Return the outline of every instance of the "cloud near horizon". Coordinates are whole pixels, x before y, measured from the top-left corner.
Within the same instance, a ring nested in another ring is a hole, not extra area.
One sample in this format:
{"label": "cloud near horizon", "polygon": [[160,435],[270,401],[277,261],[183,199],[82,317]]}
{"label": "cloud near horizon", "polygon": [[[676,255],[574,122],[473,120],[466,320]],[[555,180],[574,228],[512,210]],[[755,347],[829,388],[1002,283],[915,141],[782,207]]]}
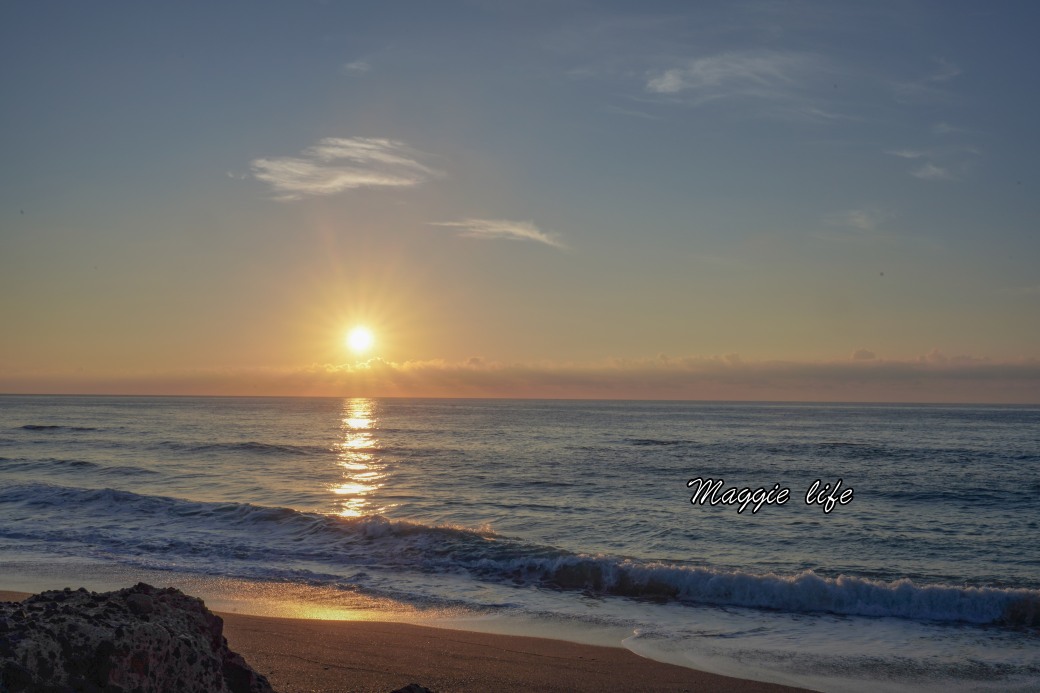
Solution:
{"label": "cloud near horizon", "polygon": [[420,154],[401,141],[377,138],[324,138],[295,157],[258,158],[252,161],[250,166],[253,177],[270,185],[276,199],[284,201],[296,200],[309,196],[331,195],[358,188],[389,187],[413,187],[442,174],[418,161]]}
{"label": "cloud near horizon", "polygon": [[543,231],[530,221],[517,221],[498,219],[484,219],[470,218],[461,221],[453,222],[430,222],[431,226],[462,229],[458,235],[465,237],[481,239],[498,239],[532,241],[563,249],[565,246],[557,238]]}
{"label": "cloud near horizon", "polygon": [[998,362],[967,356],[946,357],[937,350],[908,361],[885,361],[862,349],[845,360],[825,362],[747,361],[737,355],[611,359],[593,363],[498,363],[476,358],[455,362],[436,360],[395,363],[377,359],[350,364],[319,364],[293,370],[270,369],[201,371],[131,376],[89,377],[78,375],[0,375],[0,392],[37,393],[382,397],[637,399],[744,401],[996,403],[1040,404],[1040,360]]}

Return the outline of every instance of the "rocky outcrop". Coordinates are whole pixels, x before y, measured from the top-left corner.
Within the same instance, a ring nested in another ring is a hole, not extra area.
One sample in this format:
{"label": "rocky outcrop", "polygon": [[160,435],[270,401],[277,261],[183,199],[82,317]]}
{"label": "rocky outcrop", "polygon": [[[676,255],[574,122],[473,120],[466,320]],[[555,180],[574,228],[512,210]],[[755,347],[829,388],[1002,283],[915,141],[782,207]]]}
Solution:
{"label": "rocky outcrop", "polygon": [[221,618],[209,611],[201,600],[171,588],[160,589],[141,583],[133,587],[106,593],[95,593],[84,590],[47,591],[21,602],[0,602],[0,693],[27,691],[50,693],[81,691],[89,693],[124,693],[204,691],[238,693],[264,693],[273,691],[265,677],[253,670],[240,656],[228,649]]}

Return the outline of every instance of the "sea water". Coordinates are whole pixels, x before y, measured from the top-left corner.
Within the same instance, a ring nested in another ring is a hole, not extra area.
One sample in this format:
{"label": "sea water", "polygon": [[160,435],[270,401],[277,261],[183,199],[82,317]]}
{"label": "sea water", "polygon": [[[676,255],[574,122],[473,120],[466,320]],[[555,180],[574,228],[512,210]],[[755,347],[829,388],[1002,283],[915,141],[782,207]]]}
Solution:
{"label": "sea water", "polygon": [[[825,690],[1037,691],[1040,682],[1040,407],[822,404],[271,398],[176,398],[0,396],[0,588],[119,587],[140,580],[182,587],[224,610],[319,617],[390,618],[481,630],[530,633],[623,646],[648,657],[722,673]],[[771,502],[729,502],[771,493]]]}

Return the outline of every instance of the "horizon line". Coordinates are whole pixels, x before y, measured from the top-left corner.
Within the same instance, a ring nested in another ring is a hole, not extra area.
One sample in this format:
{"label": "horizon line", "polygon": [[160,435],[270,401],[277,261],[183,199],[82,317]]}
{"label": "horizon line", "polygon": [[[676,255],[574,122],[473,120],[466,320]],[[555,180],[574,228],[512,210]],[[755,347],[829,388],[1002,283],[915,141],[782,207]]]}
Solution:
{"label": "horizon line", "polygon": [[1040,407],[1040,402],[928,401],[864,400],[795,400],[773,399],[707,399],[673,398],[605,397],[563,397],[451,396],[353,395],[190,394],[92,393],[0,392],[0,397],[85,397],[212,399],[352,399],[482,401],[538,401],[561,402],[631,402],[664,403],[729,404],[846,405],[903,406],[1010,407],[1021,408]]}

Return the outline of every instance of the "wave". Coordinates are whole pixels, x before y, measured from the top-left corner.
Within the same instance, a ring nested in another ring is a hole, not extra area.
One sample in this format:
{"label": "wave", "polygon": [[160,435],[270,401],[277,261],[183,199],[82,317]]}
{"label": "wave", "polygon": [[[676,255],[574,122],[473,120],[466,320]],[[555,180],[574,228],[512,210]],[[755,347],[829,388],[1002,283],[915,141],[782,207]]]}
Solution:
{"label": "wave", "polygon": [[85,432],[102,430],[94,427],[89,427],[58,425],[27,424],[19,427],[21,430],[38,431],[45,431],[49,430],[56,431],[66,431]]}
{"label": "wave", "polygon": [[140,467],[121,465],[106,465],[86,460],[57,458],[30,458],[20,457],[16,458],[0,457],[0,470],[13,471],[70,470],[77,470],[97,472],[102,474],[139,475],[148,475],[159,474],[156,471]]}
{"label": "wave", "polygon": [[889,445],[879,445],[848,441],[832,441],[816,443],[801,443],[771,449],[777,452],[781,451],[796,454],[803,451],[814,452],[823,457],[858,460],[883,460],[892,464],[901,464],[906,461],[933,460],[948,464],[975,464],[1001,462],[1031,462],[1040,460],[1040,456],[1024,452],[1020,453],[964,447],[905,446]]}
{"label": "wave", "polygon": [[47,458],[43,459],[19,458],[14,458],[0,457],[0,464],[7,468],[38,468],[44,466],[51,466],[67,468],[97,468],[102,466],[96,463],[84,460],[72,459]]}
{"label": "wave", "polygon": [[274,570],[320,564],[330,571],[384,570],[467,575],[477,580],[591,594],[724,607],[748,607],[800,613],[818,613],[1040,628],[1040,589],[917,584],[907,578],[890,582],[855,576],[824,577],[809,570],[795,575],[718,570],[710,567],[574,553],[498,535],[490,531],[391,519],[378,515],[351,518],[236,502],[209,503],[105,489],[95,490],[28,482],[0,489],[0,535],[70,546],[70,551],[85,546],[105,557],[147,557],[210,571],[218,558],[224,570],[254,573],[259,565]]}
{"label": "wave", "polygon": [[643,438],[630,438],[625,441],[634,446],[689,446],[697,444],[693,441],[687,440],[660,439]]}
{"label": "wave", "polygon": [[335,450],[328,447],[308,445],[274,444],[253,441],[226,443],[186,443],[175,441],[164,441],[156,444],[159,448],[178,451],[203,453],[222,452],[306,456],[335,454]]}

